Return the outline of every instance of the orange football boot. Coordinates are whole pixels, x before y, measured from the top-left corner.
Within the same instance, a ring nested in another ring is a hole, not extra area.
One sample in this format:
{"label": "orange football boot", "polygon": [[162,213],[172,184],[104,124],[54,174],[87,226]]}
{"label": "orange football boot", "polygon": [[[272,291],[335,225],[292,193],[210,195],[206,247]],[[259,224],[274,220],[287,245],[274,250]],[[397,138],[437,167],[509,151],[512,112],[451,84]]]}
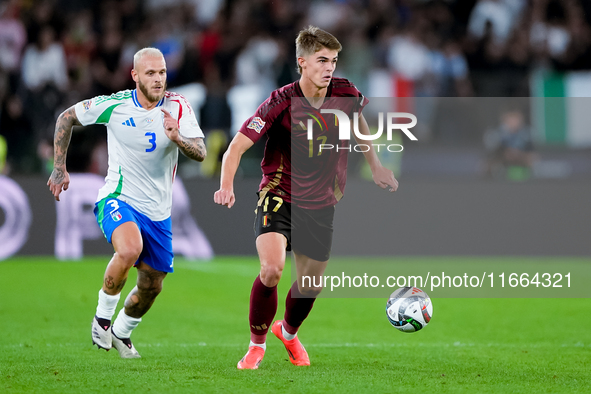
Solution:
{"label": "orange football boot", "polygon": [[271,330],[276,337],[280,339],[283,343],[288,353],[291,363],[297,366],[310,366],[310,361],[307,352],[304,347],[299,340],[297,336],[291,340],[286,340],[282,333],[282,321],[278,320],[273,323]]}
{"label": "orange football boot", "polygon": [[265,352],[263,348],[259,346],[250,346],[246,355],[238,362],[237,367],[239,369],[258,369],[259,366],[263,359]]}

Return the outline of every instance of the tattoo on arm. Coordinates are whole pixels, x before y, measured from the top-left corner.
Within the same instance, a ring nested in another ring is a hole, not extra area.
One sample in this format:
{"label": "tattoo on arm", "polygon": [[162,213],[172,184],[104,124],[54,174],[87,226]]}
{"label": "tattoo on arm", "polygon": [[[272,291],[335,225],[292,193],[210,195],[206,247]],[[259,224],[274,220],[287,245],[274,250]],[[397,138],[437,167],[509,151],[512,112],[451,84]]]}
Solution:
{"label": "tattoo on arm", "polygon": [[[62,113],[58,118],[56,125],[54,136],[54,166],[57,168],[64,168],[66,161],[66,155],[72,132],[73,125],[81,125],[76,116],[74,105]],[[58,171],[63,179],[63,171]]]}
{"label": "tattoo on arm", "polygon": [[186,138],[181,136],[180,140],[177,144],[182,152],[189,158],[200,162],[204,160],[206,156],[206,148],[204,143],[203,138]]}
{"label": "tattoo on arm", "polygon": [[62,184],[60,183],[64,182],[65,176],[65,172],[62,167],[54,167],[54,170],[52,171],[51,178],[52,183],[57,185],[58,184]]}

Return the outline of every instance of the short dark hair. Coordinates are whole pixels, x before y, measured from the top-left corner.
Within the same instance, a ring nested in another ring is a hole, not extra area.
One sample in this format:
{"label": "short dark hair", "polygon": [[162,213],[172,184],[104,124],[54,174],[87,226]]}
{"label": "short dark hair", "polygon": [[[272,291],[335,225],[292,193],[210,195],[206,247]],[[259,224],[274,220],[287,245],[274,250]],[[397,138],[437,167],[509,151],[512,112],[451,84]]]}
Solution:
{"label": "short dark hair", "polygon": [[[315,26],[311,25],[300,31],[295,41],[296,43],[296,58],[307,56],[315,53],[319,51],[323,48],[327,48],[331,50],[336,50],[340,53],[342,46],[338,40],[331,34]],[[301,68],[298,62],[298,73],[301,74]]]}

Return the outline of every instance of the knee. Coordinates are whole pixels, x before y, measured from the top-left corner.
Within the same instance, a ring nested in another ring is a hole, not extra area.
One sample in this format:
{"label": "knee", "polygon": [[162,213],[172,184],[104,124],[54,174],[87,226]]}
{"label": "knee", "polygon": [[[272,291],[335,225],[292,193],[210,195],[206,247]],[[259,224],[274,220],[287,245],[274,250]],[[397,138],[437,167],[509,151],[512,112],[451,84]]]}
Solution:
{"label": "knee", "polygon": [[154,283],[150,285],[143,285],[138,283],[138,291],[139,299],[143,300],[143,301],[151,304],[162,291],[162,282]]}
{"label": "knee", "polygon": [[265,286],[270,287],[276,286],[279,282],[282,275],[283,268],[280,264],[275,264],[263,263],[261,266],[261,271],[260,273],[261,281]]}
{"label": "knee", "polygon": [[298,289],[302,295],[303,296],[307,298],[316,298],[321,292],[323,288],[324,287],[303,287],[298,284]]}
{"label": "knee", "polygon": [[162,280],[152,280],[150,281],[139,281],[137,286],[139,291],[143,294],[148,296],[153,299],[157,297],[161,293],[163,286]]}
{"label": "knee", "polygon": [[121,246],[120,246],[116,252],[120,259],[128,265],[131,266],[137,261],[142,251],[143,245],[141,243],[131,242]]}

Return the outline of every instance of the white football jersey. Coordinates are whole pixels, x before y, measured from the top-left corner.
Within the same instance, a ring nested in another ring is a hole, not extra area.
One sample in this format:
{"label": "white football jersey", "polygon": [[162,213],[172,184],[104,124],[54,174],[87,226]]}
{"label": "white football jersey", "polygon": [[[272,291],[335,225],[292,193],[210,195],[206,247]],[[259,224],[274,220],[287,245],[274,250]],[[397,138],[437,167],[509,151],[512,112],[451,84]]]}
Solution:
{"label": "white football jersey", "polygon": [[155,108],[148,110],[142,108],[137,98],[136,90],[125,90],[109,96],[101,96],[77,103],[75,107],[76,115],[82,125],[105,124],[107,128],[108,156],[108,172],[105,179],[106,183],[98,192],[97,202],[106,197],[115,197],[125,202],[154,221],[164,220],[171,216],[172,198],[172,185],[177,168],[178,154],[178,146],[166,136],[163,125],[163,109],[167,110],[179,122],[179,132],[186,138],[204,137],[189,104],[183,96],[168,91]]}

